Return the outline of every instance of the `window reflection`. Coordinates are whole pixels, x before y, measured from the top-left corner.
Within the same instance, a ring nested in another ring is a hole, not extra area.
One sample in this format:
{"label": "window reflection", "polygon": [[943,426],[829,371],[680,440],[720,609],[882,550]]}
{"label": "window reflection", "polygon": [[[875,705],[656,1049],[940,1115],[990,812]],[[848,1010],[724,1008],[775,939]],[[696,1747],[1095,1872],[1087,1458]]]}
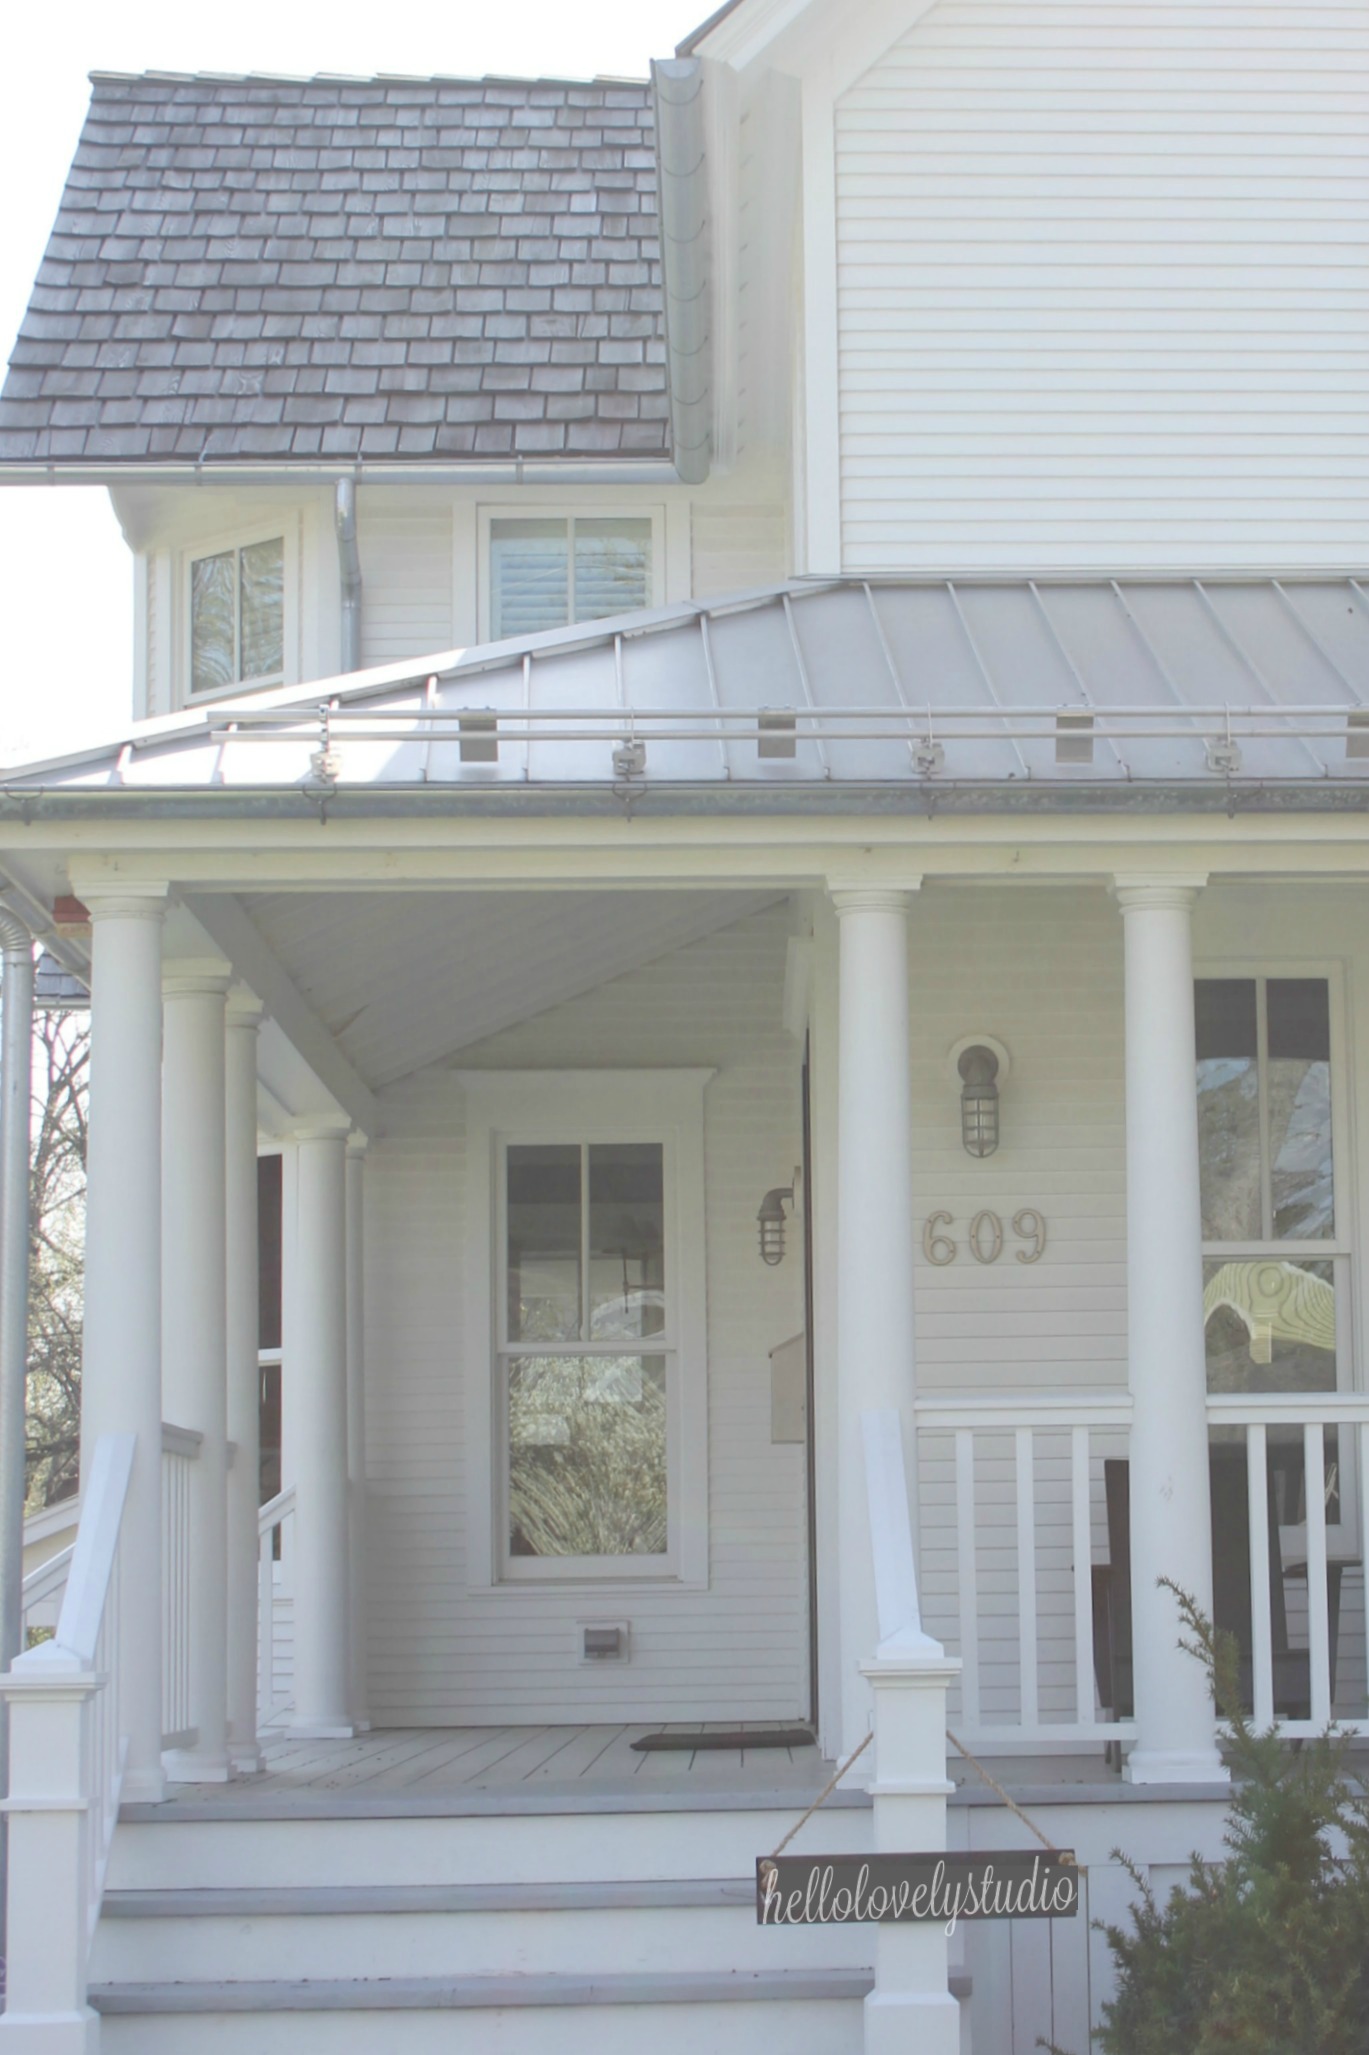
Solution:
{"label": "window reflection", "polygon": [[1254,979],[1198,980],[1195,990],[1195,1008],[1202,1228],[1204,1240],[1227,1241],[1262,1239],[1261,1167],[1257,1011],[1257,988]]}
{"label": "window reflection", "polygon": [[1270,980],[1267,989],[1269,1070],[1268,1085],[1273,1233],[1275,1239],[1326,1239],[1334,1233],[1332,1177],[1329,994],[1324,980]]}
{"label": "window reflection", "polygon": [[1215,1392],[1331,1391],[1337,1387],[1336,1302],[1333,1265],[1328,1262],[1295,1262],[1269,1257],[1208,1261],[1204,1265],[1204,1315],[1208,1390]]}
{"label": "window reflection", "polygon": [[510,1364],[508,1382],[509,1546],[512,1556],[591,1557],[662,1555],[667,1549],[666,1375],[664,1359],[656,1356],[584,1356],[525,1357]]}

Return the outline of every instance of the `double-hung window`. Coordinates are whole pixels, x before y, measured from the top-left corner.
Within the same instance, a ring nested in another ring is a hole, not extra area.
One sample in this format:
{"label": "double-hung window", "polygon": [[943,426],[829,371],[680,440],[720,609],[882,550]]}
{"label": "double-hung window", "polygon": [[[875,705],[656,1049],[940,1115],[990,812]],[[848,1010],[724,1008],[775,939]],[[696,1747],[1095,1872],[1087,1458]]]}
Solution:
{"label": "double-hung window", "polygon": [[193,696],[221,691],[239,683],[266,683],[283,679],[285,671],[285,540],[279,534],[191,557],[189,565],[189,629],[190,689]]}
{"label": "double-hung window", "polygon": [[1197,1075],[1208,1385],[1212,1392],[1327,1392],[1349,1383],[1349,1245],[1336,1188],[1331,982],[1325,977],[1249,976],[1199,979],[1196,986]]}
{"label": "double-hung window", "polygon": [[650,607],[655,600],[655,523],[650,515],[581,515],[505,516],[491,513],[487,525],[488,607],[490,639],[516,637]]}
{"label": "double-hung window", "polygon": [[472,1399],[473,1582],[506,1583],[649,1577],[702,1582],[706,1576],[706,1380],[703,1279],[702,1096],[706,1072],[468,1073],[472,1197],[482,1214],[473,1234],[468,1369]]}

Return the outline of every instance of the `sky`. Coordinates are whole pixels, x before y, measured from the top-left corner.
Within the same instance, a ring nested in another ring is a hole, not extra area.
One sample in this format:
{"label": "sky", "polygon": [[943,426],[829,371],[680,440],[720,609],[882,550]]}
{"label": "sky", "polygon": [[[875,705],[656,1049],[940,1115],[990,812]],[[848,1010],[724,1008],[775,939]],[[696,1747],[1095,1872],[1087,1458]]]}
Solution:
{"label": "sky", "polygon": [[[73,0],[21,6],[14,0],[5,17],[7,104],[0,141],[0,354],[8,359],[47,240],[87,105],[90,70],[149,70],[430,75],[645,76],[650,58],[664,56],[713,9],[714,0],[503,0],[496,5],[435,5],[429,0],[335,0],[326,9],[290,0],[238,0],[221,9],[182,0]],[[0,616],[6,627],[0,673],[0,758],[39,754],[118,730],[131,706],[132,565],[104,490],[72,487],[0,487]]]}

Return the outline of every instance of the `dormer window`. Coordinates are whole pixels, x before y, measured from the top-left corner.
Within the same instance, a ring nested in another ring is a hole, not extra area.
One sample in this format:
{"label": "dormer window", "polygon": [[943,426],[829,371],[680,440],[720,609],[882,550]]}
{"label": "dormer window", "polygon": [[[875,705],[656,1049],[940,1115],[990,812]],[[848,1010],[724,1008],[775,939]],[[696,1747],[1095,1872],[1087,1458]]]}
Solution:
{"label": "dormer window", "polygon": [[487,524],[488,632],[491,640],[522,636],[644,608],[655,604],[655,520],[649,515],[548,515],[508,517],[490,513]]}
{"label": "dormer window", "polygon": [[284,581],[284,538],[276,535],[192,558],[189,568],[190,680],[192,696],[221,691],[239,683],[265,683],[283,679],[285,666]]}

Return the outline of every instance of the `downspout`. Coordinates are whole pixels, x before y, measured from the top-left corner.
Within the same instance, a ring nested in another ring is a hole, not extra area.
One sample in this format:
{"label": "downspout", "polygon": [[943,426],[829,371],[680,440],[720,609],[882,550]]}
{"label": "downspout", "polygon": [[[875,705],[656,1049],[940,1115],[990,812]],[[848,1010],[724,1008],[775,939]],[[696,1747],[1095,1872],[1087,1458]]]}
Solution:
{"label": "downspout", "polygon": [[341,478],[335,484],[335,517],[341,590],[340,633],[340,672],[346,674],[361,669],[361,603],[362,579],[357,537],[355,483],[349,478]]}
{"label": "downspout", "polygon": [[[22,919],[0,903],[0,948],[3,952],[0,1036],[0,1668],[8,1669],[21,1651],[27,1342],[30,1239],[30,1131],[34,971],[32,938]],[[0,1703],[0,1793],[9,1794],[9,1728],[7,1703]],[[0,1951],[4,1946],[3,1901],[0,1897]]]}
{"label": "downspout", "polygon": [[697,485],[708,478],[712,459],[713,415],[709,221],[702,64],[697,58],[654,61],[651,68],[655,114],[668,379],[673,456],[680,480]]}

